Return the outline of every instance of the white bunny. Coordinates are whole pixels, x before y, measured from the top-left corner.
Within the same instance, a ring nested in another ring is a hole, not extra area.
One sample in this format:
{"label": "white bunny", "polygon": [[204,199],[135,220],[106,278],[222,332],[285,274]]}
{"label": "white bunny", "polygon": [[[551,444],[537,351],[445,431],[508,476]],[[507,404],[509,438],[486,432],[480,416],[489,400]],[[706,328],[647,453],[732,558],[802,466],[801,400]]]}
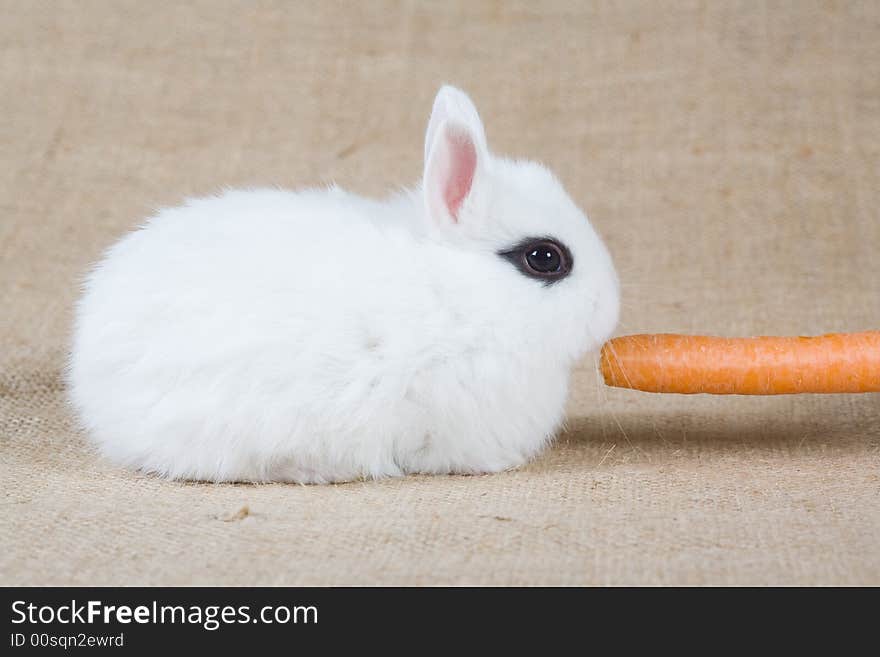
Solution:
{"label": "white bunny", "polygon": [[269,189],[231,191],[164,210],[110,248],[88,277],[77,312],[69,373],[70,397],[86,429],[105,456],[133,468],[173,478],[219,481],[329,482],[417,473],[486,473],[519,466],[546,445],[562,420],[570,372],[575,360],[608,338],[618,320],[619,296],[616,274],[605,246],[555,177],[538,163],[502,159],[489,152],[479,114],[465,93],[448,86],[439,90],[427,129],[423,183],[419,188],[383,201],[366,199],[335,188],[294,192]]}

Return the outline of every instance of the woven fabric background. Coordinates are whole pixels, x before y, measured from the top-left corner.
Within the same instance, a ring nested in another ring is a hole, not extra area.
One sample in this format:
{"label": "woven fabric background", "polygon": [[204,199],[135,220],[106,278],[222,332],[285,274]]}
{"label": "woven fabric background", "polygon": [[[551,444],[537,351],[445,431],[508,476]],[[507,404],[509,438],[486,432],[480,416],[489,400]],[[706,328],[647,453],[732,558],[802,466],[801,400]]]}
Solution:
{"label": "woven fabric background", "polygon": [[372,195],[416,181],[421,169],[423,130],[437,86],[451,81],[473,94],[496,152],[538,158],[553,167],[605,236],[622,274],[625,307],[620,332],[682,331],[726,334],[804,334],[880,327],[880,2],[369,2],[48,2],[0,1],[0,204],[0,584],[880,584],[880,395],[732,398],[657,396],[598,387],[594,359],[586,359],[574,374],[568,428],[542,457],[519,471],[483,477],[423,477],[322,487],[176,484],[120,470],[92,454],[65,406],[61,375],[78,278],[103,249],[155,207],[227,186],[277,184],[292,187],[330,181]]}

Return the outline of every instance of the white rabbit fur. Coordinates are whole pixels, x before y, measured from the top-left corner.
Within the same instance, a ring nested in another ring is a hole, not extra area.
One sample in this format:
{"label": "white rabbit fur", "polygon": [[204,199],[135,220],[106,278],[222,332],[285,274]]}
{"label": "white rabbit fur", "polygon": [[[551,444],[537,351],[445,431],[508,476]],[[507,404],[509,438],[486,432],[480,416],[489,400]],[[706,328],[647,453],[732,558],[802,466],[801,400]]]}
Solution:
{"label": "white rabbit fur", "polygon": [[[550,172],[537,163],[504,159],[490,154],[476,109],[462,91],[444,86],[437,95],[426,137],[425,171],[419,188],[378,202],[335,188],[294,192],[271,189],[230,191],[163,210],[110,248],[88,277],[77,310],[69,372],[69,394],[82,423],[103,454],[123,465],[168,477],[217,481],[284,481],[315,483],[419,473],[480,473],[500,471],[522,464],[546,444],[561,423],[571,369],[576,360],[608,338],[617,322],[619,299],[617,279],[609,254],[588,221]],[[528,277],[497,253],[528,236],[552,236],[567,245],[574,259],[570,276],[550,286]]]}

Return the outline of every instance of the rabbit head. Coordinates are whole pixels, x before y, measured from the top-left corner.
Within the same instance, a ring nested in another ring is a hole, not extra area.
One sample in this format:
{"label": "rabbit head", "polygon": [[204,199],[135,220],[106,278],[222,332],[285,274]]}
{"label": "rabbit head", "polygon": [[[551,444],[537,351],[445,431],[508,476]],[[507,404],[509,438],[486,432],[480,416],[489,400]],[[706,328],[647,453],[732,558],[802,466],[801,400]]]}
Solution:
{"label": "rabbit head", "polygon": [[474,105],[464,92],[445,85],[436,96],[425,139],[425,163],[422,187],[428,229],[435,239],[482,253],[490,262],[473,273],[473,286],[479,288],[482,279],[493,292],[493,304],[503,304],[504,322],[525,335],[524,348],[539,350],[548,359],[556,353],[567,366],[585,352],[597,348],[612,333],[619,315],[619,285],[610,255],[587,218],[548,169],[536,162],[503,158],[489,152],[484,128]]}

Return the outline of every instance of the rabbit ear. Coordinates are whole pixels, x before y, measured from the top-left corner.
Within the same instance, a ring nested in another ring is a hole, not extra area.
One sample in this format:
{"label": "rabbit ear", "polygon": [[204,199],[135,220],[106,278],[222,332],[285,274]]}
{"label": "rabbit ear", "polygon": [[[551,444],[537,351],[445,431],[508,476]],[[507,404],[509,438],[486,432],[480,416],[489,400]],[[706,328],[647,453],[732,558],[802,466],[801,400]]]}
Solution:
{"label": "rabbit ear", "polygon": [[487,150],[484,129],[476,110],[469,98],[462,92],[452,87],[446,86],[441,89],[436,98],[426,134],[425,151],[424,192],[428,211],[437,223],[444,224],[459,222],[462,205],[470,193],[479,170],[481,161],[485,160]]}
{"label": "rabbit ear", "polygon": [[469,97],[463,91],[445,84],[438,92],[435,98],[425,137],[425,153],[424,158],[426,166],[437,136],[439,126],[445,122],[455,122],[466,126],[474,137],[475,145],[486,151],[486,139],[483,125],[475,106]]}
{"label": "rabbit ear", "polygon": [[462,205],[472,189],[478,166],[478,149],[470,132],[462,124],[443,122],[438,128],[438,133],[427,162],[424,177],[424,189],[426,204],[430,215],[438,224],[458,223]]}

